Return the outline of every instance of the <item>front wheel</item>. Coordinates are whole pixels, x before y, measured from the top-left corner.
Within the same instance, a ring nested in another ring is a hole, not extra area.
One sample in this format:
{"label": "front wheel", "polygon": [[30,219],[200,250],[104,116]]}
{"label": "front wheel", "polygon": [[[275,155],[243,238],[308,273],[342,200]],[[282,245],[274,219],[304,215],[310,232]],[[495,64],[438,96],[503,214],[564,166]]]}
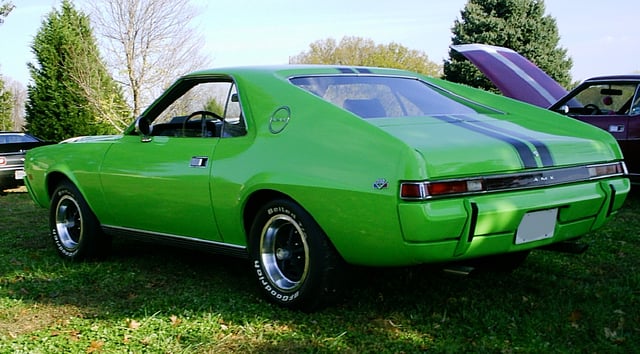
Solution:
{"label": "front wheel", "polygon": [[49,219],[52,239],[59,255],[63,258],[71,260],[82,260],[92,258],[101,258],[106,255],[110,248],[110,238],[102,232],[98,220],[77,188],[69,182],[65,181],[59,184],[52,196]]}
{"label": "front wheel", "polygon": [[316,309],[336,296],[340,283],[340,266],[342,261],[324,233],[310,215],[298,205],[288,200],[275,200],[262,207],[257,214],[250,231],[250,253],[256,277],[259,287],[268,300],[285,307],[307,311]]}

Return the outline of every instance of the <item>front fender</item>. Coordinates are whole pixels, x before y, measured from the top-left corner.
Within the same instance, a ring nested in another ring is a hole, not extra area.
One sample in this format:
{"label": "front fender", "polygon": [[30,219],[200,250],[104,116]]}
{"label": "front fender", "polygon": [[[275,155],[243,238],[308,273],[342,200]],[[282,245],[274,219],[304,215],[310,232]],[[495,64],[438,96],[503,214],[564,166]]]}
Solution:
{"label": "front fender", "polygon": [[68,180],[76,186],[96,215],[100,215],[105,212],[103,190],[100,178],[100,168],[104,156],[111,145],[103,143],[96,144],[88,143],[83,144],[77,143],[69,143],[67,144],[58,144],[30,150],[25,159],[25,171],[27,175],[25,184],[33,200],[41,207],[49,207],[52,195],[60,181]]}

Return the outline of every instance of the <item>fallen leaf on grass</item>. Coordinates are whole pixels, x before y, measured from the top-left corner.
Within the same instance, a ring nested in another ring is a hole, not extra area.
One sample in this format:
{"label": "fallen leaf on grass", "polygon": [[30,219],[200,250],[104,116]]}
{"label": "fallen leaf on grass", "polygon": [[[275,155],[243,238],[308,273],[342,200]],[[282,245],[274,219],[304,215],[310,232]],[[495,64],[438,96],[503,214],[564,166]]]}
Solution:
{"label": "fallen leaf on grass", "polygon": [[132,319],[130,319],[129,321],[128,319],[127,327],[130,329],[138,329],[141,325],[141,323],[136,321]]}
{"label": "fallen leaf on grass", "polygon": [[581,320],[583,315],[582,316],[582,312],[579,310],[573,310],[569,316],[569,321],[574,324]]}
{"label": "fallen leaf on grass", "polygon": [[92,353],[100,351],[104,345],[104,342],[100,341],[92,341],[90,345],[87,349],[87,353]]}

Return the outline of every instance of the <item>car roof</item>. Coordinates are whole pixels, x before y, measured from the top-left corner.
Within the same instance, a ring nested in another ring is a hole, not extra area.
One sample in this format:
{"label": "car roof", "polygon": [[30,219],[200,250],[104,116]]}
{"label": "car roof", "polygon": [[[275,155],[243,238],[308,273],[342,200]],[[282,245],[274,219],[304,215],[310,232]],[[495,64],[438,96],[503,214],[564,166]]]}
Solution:
{"label": "car roof", "polygon": [[393,75],[416,76],[416,73],[399,69],[361,66],[335,65],[309,64],[286,64],[281,65],[266,65],[248,66],[228,67],[214,68],[193,72],[184,76],[185,78],[212,75],[249,75],[274,74],[283,77],[288,77],[300,75],[356,75],[365,74],[388,75]]}
{"label": "car roof", "polygon": [[616,75],[598,76],[589,78],[584,81],[585,82],[602,81],[640,81],[640,75],[636,74],[630,74],[626,75]]}
{"label": "car roof", "polygon": [[25,135],[29,135],[29,134],[22,132],[18,132],[4,131],[0,131],[0,134],[7,135]]}

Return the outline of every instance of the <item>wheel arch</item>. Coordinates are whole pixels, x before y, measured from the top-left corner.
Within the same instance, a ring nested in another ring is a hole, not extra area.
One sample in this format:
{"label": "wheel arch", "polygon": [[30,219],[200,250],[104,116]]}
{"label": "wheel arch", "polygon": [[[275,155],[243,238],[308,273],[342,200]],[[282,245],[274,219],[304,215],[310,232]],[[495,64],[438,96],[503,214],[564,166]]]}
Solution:
{"label": "wheel arch", "polygon": [[243,210],[243,227],[245,234],[247,245],[250,245],[251,230],[252,224],[260,208],[268,202],[277,199],[285,199],[297,204],[308,213],[321,230],[326,235],[331,246],[341,258],[343,258],[339,251],[335,246],[332,240],[321,225],[317,221],[313,215],[306,209],[304,205],[294,198],[283,192],[271,189],[262,189],[254,192],[248,197]]}
{"label": "wheel arch", "polygon": [[288,195],[279,191],[268,189],[254,191],[248,198],[243,209],[243,227],[245,234],[247,245],[249,244],[250,232],[252,224],[260,208],[270,200],[279,199],[288,199],[300,205],[298,202]]}
{"label": "wheel arch", "polygon": [[61,183],[67,182],[73,185],[78,191],[84,199],[87,204],[91,210],[95,213],[94,205],[92,200],[87,197],[87,191],[83,187],[81,183],[68,174],[67,174],[62,171],[53,171],[47,174],[45,185],[46,185],[46,192],[48,199],[49,204],[53,198],[53,194]]}
{"label": "wheel arch", "polygon": [[48,173],[46,181],[46,192],[50,201],[57,186],[64,181],[67,181],[77,187],[77,183],[75,183],[65,174],[58,171]]}

